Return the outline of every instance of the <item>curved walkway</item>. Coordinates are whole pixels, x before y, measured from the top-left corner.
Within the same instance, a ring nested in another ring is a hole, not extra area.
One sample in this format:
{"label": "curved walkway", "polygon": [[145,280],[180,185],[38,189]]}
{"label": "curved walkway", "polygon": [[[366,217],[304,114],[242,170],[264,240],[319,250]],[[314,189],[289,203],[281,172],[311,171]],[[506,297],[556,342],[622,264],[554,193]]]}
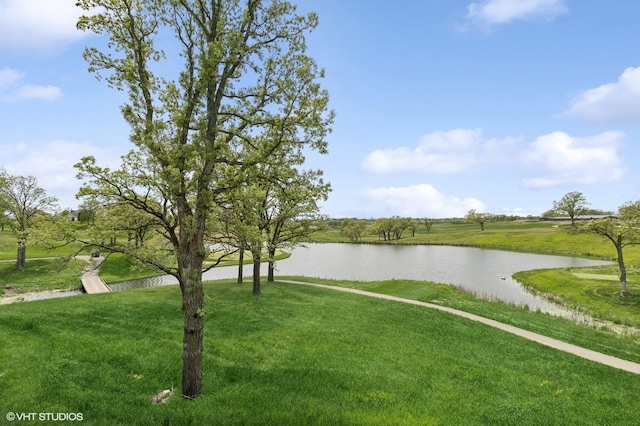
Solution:
{"label": "curved walkway", "polygon": [[636,374],[640,374],[640,364],[604,354],[519,328],[463,311],[430,303],[383,294],[343,287],[287,280],[277,280],[281,282],[314,287],[355,294],[381,299],[416,305],[445,312],[485,324],[527,339],[577,356],[592,361]]}
{"label": "curved walkway", "polygon": [[87,294],[93,294],[111,292],[111,290],[98,275],[100,266],[105,259],[104,257],[92,257],[83,255],[75,256],[75,259],[87,261],[87,265],[84,270],[81,279],[82,284]]}

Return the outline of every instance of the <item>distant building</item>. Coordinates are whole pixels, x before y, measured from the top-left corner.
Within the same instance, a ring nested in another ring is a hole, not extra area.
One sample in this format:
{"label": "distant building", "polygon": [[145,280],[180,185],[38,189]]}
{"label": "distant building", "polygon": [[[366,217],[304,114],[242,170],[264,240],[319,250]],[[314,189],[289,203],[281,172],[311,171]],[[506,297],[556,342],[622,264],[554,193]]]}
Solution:
{"label": "distant building", "polygon": [[[584,221],[601,219],[612,218],[617,219],[619,215],[614,214],[610,215],[581,215],[575,216],[574,221]],[[542,221],[553,221],[558,222],[571,221],[571,218],[567,216],[563,216],[545,217],[544,216],[539,219]]]}
{"label": "distant building", "polygon": [[72,222],[79,221],[79,210],[72,210],[67,214],[67,218]]}

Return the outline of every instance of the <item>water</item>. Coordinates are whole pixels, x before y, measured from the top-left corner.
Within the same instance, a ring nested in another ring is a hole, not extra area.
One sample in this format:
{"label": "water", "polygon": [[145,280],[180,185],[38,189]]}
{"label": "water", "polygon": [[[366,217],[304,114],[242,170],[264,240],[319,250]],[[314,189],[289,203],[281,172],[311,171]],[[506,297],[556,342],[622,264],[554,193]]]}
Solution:
{"label": "water", "polygon": [[[406,279],[430,281],[458,286],[482,298],[499,300],[516,305],[527,305],[531,309],[558,314],[564,309],[529,292],[510,277],[513,273],[524,270],[591,266],[607,264],[611,262],[560,256],[543,255],[464,247],[418,245],[412,246],[342,244],[311,244],[293,250],[290,258],[278,262],[276,266],[276,276],[301,276],[332,279],[370,281],[377,280]],[[164,276],[110,285],[114,291],[145,287],[152,287],[178,283],[173,276]],[[204,280],[211,280],[236,277],[238,267],[222,267],[212,269],[204,274]],[[252,265],[246,265],[244,271],[245,277],[251,277]],[[266,265],[261,273],[266,275]]]}

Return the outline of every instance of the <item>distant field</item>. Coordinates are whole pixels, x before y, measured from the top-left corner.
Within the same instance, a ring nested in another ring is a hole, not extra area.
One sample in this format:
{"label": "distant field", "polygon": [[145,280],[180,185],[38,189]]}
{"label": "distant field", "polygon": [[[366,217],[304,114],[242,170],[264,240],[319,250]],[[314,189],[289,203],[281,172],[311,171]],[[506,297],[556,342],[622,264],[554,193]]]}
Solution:
{"label": "distant field", "polygon": [[[605,274],[585,273],[573,272],[573,276],[574,275],[579,278],[585,279],[600,280],[612,281],[616,281],[620,280],[618,275],[610,274]],[[629,282],[632,280],[628,280]]]}
{"label": "distant field", "polygon": [[[499,249],[591,257],[614,259],[616,255],[615,249],[610,242],[596,235],[577,232],[572,226],[553,222],[525,221],[506,221],[490,222],[486,224],[485,231],[481,231],[477,224],[471,224],[458,221],[436,221],[429,234],[423,224],[418,228],[415,236],[411,237],[411,230],[405,230],[401,239],[390,243],[397,244],[428,244],[467,245]],[[322,232],[317,232],[312,237],[313,242],[348,242],[349,240],[338,227]],[[624,251],[628,262],[632,263],[636,262],[640,263],[640,247],[629,247]],[[368,243],[384,243],[375,235],[365,232],[361,241]]]}

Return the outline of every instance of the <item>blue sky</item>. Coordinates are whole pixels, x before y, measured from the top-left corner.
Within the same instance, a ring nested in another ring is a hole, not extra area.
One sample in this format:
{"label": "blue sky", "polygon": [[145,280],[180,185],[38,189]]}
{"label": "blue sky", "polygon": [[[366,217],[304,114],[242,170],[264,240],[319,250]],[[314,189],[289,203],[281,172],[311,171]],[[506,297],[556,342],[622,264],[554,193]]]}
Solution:
{"label": "blue sky", "polygon": [[[403,0],[392,2],[374,0],[300,0],[299,11],[317,11],[321,24],[308,38],[309,52],[327,72],[323,85],[330,92],[331,104],[337,115],[329,141],[329,155],[308,155],[308,167],[321,168],[334,189],[322,212],[334,217],[378,217],[396,215],[418,217],[461,217],[470,209],[500,214],[541,214],[568,191],[581,191],[594,208],[614,210],[625,201],[640,199],[640,174],[636,166],[640,157],[640,25],[640,2],[581,0]],[[120,156],[130,149],[128,130],[118,111],[125,95],[109,89],[89,74],[82,56],[83,47],[100,42],[97,37],[77,32],[75,0],[0,0],[0,165],[10,173],[36,176],[41,186],[60,199],[61,207],[76,207],[74,195],[79,186],[72,165],[85,155],[94,155],[101,164],[117,166]]]}

